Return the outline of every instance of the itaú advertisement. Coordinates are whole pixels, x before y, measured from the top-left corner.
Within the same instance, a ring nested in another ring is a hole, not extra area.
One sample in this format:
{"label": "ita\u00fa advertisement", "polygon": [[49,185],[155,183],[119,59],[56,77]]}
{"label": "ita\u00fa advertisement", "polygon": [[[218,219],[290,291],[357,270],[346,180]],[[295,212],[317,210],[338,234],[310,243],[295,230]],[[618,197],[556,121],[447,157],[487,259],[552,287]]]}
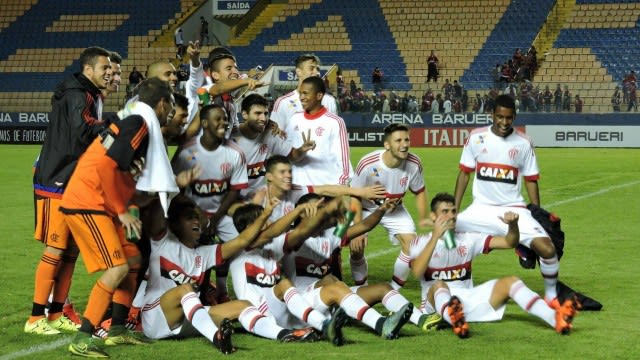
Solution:
{"label": "ita\u00fa advertisement", "polygon": [[[433,127],[431,128],[410,128],[410,139],[412,147],[463,147],[471,132],[479,127]],[[524,127],[514,127],[522,132],[526,132]]]}
{"label": "ita\u00fa advertisement", "polygon": [[531,139],[536,147],[586,147],[590,148],[597,147],[640,147],[640,126],[614,126],[564,125],[560,126],[554,125],[526,125],[527,134]]}

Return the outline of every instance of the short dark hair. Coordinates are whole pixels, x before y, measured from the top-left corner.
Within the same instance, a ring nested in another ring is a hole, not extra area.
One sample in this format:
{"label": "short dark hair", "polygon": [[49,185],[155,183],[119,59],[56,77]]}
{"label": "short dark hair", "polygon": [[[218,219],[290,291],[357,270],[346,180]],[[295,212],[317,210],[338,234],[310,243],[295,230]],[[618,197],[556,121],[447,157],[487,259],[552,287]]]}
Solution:
{"label": "short dark hair", "polygon": [[494,112],[495,112],[498,106],[516,111],[514,99],[510,96],[505,94],[501,95],[499,95],[495,100]]}
{"label": "short dark hair", "polygon": [[284,164],[291,165],[291,161],[286,156],[280,155],[274,155],[266,159],[264,166],[265,166],[266,173],[267,172],[271,172],[276,165],[280,164]]}
{"label": "short dark hair", "polygon": [[122,59],[121,55],[117,52],[113,51],[111,51],[109,57],[109,58],[112,63],[121,64],[122,64]]}
{"label": "short dark hair", "polygon": [[224,108],[220,105],[216,104],[210,104],[203,106],[200,110],[200,118],[201,120],[206,119],[208,118],[210,113],[216,109],[221,109],[226,115],[226,112]]}
{"label": "short dark hair", "polygon": [[241,110],[246,112],[248,113],[253,105],[258,105],[263,106],[267,108],[269,107],[269,103],[265,97],[261,95],[256,93],[252,93],[245,97],[242,102],[241,106]]}
{"label": "short dark hair", "polygon": [[233,215],[233,223],[237,231],[240,232],[245,231],[246,227],[255,222],[264,210],[262,206],[255,204],[250,203],[237,208]]}
{"label": "short dark hair", "polygon": [[315,200],[319,200],[324,198],[316,193],[308,193],[300,197],[296,203],[296,206],[302,205],[303,204],[308,203]]}
{"label": "short dark hair", "polygon": [[326,88],[324,82],[320,77],[315,76],[311,76],[303,80],[302,84],[308,84],[312,85],[315,91],[321,93],[326,94]]}
{"label": "short dark hair", "polygon": [[223,59],[232,59],[235,63],[236,59],[230,50],[224,47],[217,47],[212,50],[209,54],[207,63],[210,69],[217,71],[216,64],[219,61]]}
{"label": "short dark hair", "polygon": [[301,64],[309,60],[313,60],[315,62],[319,65],[321,64],[319,57],[312,53],[307,53],[299,56],[295,59],[294,63],[296,68],[300,68]]}
{"label": "short dark hair", "polygon": [[408,126],[403,124],[393,123],[386,126],[383,131],[384,133],[384,141],[387,141],[388,139],[391,135],[392,134],[397,131],[405,131],[409,132],[410,131]]}
{"label": "short dark hair", "polygon": [[179,93],[174,92],[173,94],[175,102],[176,102],[176,106],[181,108],[187,110],[189,109],[188,104],[188,99],[183,95]]}
{"label": "short dark hair", "polygon": [[90,65],[92,68],[97,62],[97,58],[102,56],[109,57],[111,53],[107,50],[101,47],[94,46],[84,49],[80,55],[80,60],[81,71],[85,65]]}
{"label": "short dark hair", "polygon": [[448,193],[441,192],[441,193],[436,194],[431,201],[430,205],[431,211],[435,212],[437,210],[437,206],[442,202],[455,204],[455,200],[454,196]]}
{"label": "short dark hair", "polygon": [[138,91],[139,101],[143,102],[153,108],[156,104],[163,99],[170,101],[172,94],[171,88],[168,83],[157,78],[151,78],[141,82],[138,87]]}

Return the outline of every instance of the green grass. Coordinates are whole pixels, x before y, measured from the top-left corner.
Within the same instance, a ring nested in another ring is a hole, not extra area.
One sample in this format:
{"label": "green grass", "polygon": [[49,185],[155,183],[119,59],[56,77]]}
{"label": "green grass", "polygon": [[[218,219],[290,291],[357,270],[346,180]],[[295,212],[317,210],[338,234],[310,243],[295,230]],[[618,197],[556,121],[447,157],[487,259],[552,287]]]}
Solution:
{"label": "green grass", "polygon": [[[639,233],[640,205],[640,149],[538,149],[537,154],[542,176],[540,182],[542,203],[562,217],[566,238],[565,256],[561,262],[561,279],[573,287],[601,301],[605,305],[602,312],[583,312],[575,320],[575,331],[569,336],[559,336],[539,320],[526,314],[514,303],[509,303],[505,317],[500,323],[471,324],[471,338],[461,341],[449,331],[425,334],[410,325],[404,327],[399,341],[382,341],[362,326],[350,326],[344,331],[349,344],[339,349],[325,343],[307,344],[282,344],[242,334],[233,335],[239,351],[231,357],[235,359],[347,358],[395,359],[406,358],[546,358],[638,358],[640,347],[637,343],[640,314],[636,301],[640,298],[640,286],[634,278],[640,268],[637,264],[640,251]],[[48,350],[32,352],[26,357],[36,359],[49,359],[69,357],[65,346],[50,345],[66,336],[48,338],[26,335],[21,331],[31,309],[34,270],[42,251],[42,245],[32,239],[33,211],[31,184],[31,165],[40,147],[2,145],[0,149],[0,186],[3,203],[0,213],[0,262],[3,268],[0,278],[2,289],[0,315],[0,356],[15,357],[17,352],[42,346]],[[147,347],[117,347],[108,350],[113,358],[131,359],[138,358],[169,359],[221,357],[203,338],[181,341],[161,341]],[[442,191],[453,191],[461,149],[413,149],[423,160],[425,178],[430,195]],[[542,293],[542,281],[538,270],[521,270],[512,251],[501,251],[482,257],[475,261],[474,271],[476,283],[502,276],[514,274],[521,277],[533,290]],[[94,276],[88,276],[81,261],[77,265],[71,296],[79,308],[83,310]],[[370,260],[370,281],[388,281],[397,251]],[[390,248],[386,235],[377,228],[370,238],[369,254]],[[419,305],[419,284],[412,278],[403,291],[406,297]],[[352,148],[353,165],[371,148]],[[414,211],[411,194],[405,203]],[[464,204],[470,203],[470,186]]]}

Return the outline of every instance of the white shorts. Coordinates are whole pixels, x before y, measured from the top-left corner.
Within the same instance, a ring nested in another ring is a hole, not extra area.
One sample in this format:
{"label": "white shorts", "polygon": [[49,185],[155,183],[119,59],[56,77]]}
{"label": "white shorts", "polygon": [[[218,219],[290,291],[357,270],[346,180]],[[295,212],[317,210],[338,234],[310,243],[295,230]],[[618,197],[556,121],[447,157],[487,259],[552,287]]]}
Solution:
{"label": "white shorts", "polygon": [[466,321],[471,322],[488,322],[501,320],[504,314],[506,305],[504,304],[497,309],[493,308],[490,303],[490,298],[497,280],[493,279],[473,288],[467,288],[453,287],[449,289],[452,296],[457,296],[463,304],[463,308]]}
{"label": "white shorts", "polygon": [[[317,288],[315,287],[318,280],[309,285],[305,287],[296,287],[299,293],[303,298],[312,308],[328,318],[331,316],[330,308],[322,302],[320,295],[321,287]],[[289,313],[289,321],[287,325],[288,328],[303,328],[311,326],[305,323],[301,320]]]}
{"label": "white shorts", "polygon": [[226,215],[221,218],[216,228],[216,232],[221,241],[227,242],[236,238],[239,234],[233,223],[233,219],[230,216]]}
{"label": "white shorts", "polygon": [[[144,334],[151,339],[162,339],[174,337],[192,337],[201,335],[185,318],[183,325],[179,326],[174,329],[170,329],[159,302],[153,307],[150,305],[144,307],[141,312],[141,318]],[[210,307],[209,306],[205,306],[206,311],[208,312]]]}
{"label": "white shorts", "polygon": [[235,282],[234,284],[234,290],[238,300],[245,300],[249,302],[258,309],[258,311],[267,316],[271,316],[275,319],[277,324],[282,327],[286,327],[290,320],[289,317],[289,312],[285,303],[276,297],[273,290],[273,287],[265,288],[250,284],[244,284],[244,287],[239,287],[243,290],[238,291]]}
{"label": "white shorts", "polygon": [[[411,216],[405,208],[400,204],[393,212],[385,214],[380,221],[380,225],[382,225],[388,233],[389,239],[393,245],[398,245],[399,241],[396,237],[397,234],[416,234],[416,229],[415,224]],[[363,212],[363,218],[365,218],[373,212],[365,209]]]}
{"label": "white shorts", "polygon": [[534,238],[543,237],[549,237],[540,224],[531,216],[531,212],[524,207],[518,207],[496,206],[473,203],[463,211],[457,215],[456,231],[463,232],[477,232],[501,236],[507,235],[508,229],[508,225],[503,222],[499,217],[503,217],[505,212],[510,211],[517,213],[519,217],[518,225],[520,230],[520,244],[529,247]]}

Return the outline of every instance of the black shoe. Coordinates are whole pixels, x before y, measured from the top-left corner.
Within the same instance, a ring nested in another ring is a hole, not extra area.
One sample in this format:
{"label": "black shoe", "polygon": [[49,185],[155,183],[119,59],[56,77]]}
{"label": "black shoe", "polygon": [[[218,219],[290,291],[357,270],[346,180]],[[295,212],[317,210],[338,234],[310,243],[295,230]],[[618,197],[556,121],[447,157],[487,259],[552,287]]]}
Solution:
{"label": "black shoe", "polygon": [[231,320],[225,318],[222,321],[218,330],[215,334],[213,339],[213,343],[215,347],[219,349],[223,354],[230,354],[236,351],[236,348],[234,348],[231,340],[231,336],[233,332],[233,328]]}
{"label": "black shoe", "polygon": [[279,341],[284,343],[291,342],[313,342],[318,340],[318,336],[313,328],[305,328],[303,329],[294,329],[288,330],[278,338]]}
{"label": "black shoe", "polygon": [[342,327],[348,322],[348,317],[342,308],[338,308],[333,314],[331,318],[325,321],[323,325],[323,337],[329,341],[336,346],[340,346],[344,345],[344,339],[342,331]]}

